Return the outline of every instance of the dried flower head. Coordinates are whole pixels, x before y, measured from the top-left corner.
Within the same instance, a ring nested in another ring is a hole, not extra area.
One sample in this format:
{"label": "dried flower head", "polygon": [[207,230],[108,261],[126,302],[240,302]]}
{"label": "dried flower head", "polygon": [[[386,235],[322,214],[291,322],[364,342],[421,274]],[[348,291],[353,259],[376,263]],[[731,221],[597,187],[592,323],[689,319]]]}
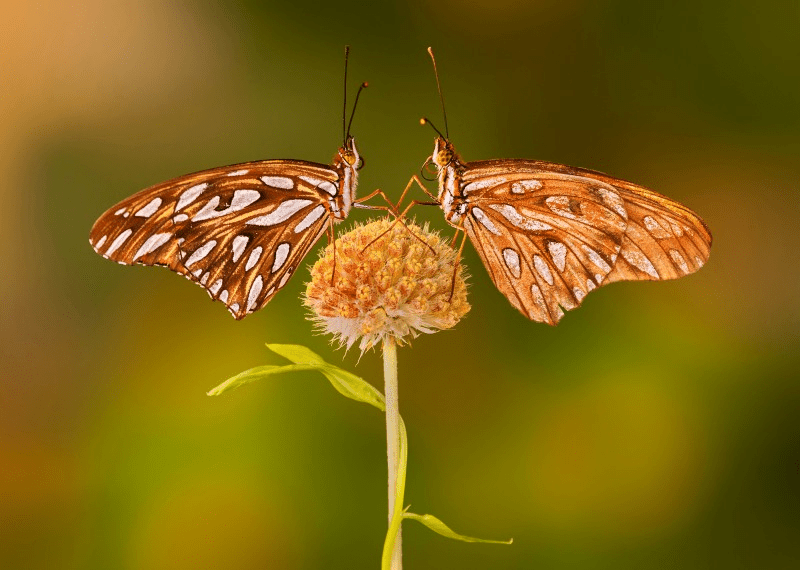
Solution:
{"label": "dried flower head", "polygon": [[[469,310],[462,266],[456,266],[456,252],[435,233],[411,223],[406,230],[399,222],[390,229],[391,221],[384,219],[357,226],[336,240],[335,278],[333,247],[329,244],[311,270],[311,280],[307,285],[305,304],[313,310],[312,318],[323,332],[329,333],[349,348],[359,339],[362,352],[390,335],[401,345],[408,337],[453,327]],[[384,231],[385,235],[370,245]]]}

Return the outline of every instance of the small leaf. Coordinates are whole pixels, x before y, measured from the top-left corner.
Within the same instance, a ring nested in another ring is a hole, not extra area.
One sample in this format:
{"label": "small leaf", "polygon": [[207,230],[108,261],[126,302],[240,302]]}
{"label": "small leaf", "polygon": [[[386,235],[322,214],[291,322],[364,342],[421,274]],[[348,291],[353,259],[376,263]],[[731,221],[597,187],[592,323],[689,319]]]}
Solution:
{"label": "small leaf", "polygon": [[269,349],[295,363],[283,366],[268,365],[260,366],[243,372],[227,380],[207,393],[212,396],[219,395],[228,390],[276,374],[295,371],[316,370],[323,374],[338,392],[351,399],[372,405],[382,411],[385,410],[384,397],[376,388],[361,378],[347,371],[326,362],[318,355],[309,349],[300,345],[278,344],[266,344]]}
{"label": "small leaf", "polygon": [[285,366],[267,365],[259,366],[238,374],[230,378],[206,393],[210,396],[219,395],[226,391],[254,381],[260,380],[268,376],[286,372],[306,370],[313,370],[317,367],[305,364],[283,365]]}
{"label": "small leaf", "polygon": [[297,364],[309,365],[314,369],[320,371],[329,381],[338,392],[347,397],[361,402],[370,404],[383,411],[385,407],[383,395],[370,384],[361,378],[347,371],[326,362],[318,355],[309,349],[301,345],[267,344],[269,349]]}
{"label": "small leaf", "polygon": [[513,538],[507,541],[482,539],[460,535],[456,533],[446,526],[442,521],[430,514],[420,515],[406,512],[402,517],[405,518],[418,521],[440,535],[453,539],[473,543],[508,544],[512,544]]}
{"label": "small leaf", "polygon": [[281,344],[266,344],[267,348],[285,358],[297,364],[325,364],[324,359],[306,347],[301,345]]}

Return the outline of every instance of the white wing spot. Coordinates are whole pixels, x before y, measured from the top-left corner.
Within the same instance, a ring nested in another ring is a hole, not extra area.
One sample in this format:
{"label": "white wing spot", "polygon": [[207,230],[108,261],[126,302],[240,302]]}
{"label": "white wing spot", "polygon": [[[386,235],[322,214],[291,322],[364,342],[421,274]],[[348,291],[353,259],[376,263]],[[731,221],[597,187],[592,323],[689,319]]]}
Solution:
{"label": "white wing spot", "polygon": [[576,220],[579,218],[570,210],[570,199],[566,196],[550,196],[545,201],[550,210],[561,217]]}
{"label": "white wing spot", "polygon": [[658,239],[662,239],[666,238],[671,237],[669,233],[653,218],[650,216],[645,216],[643,219],[645,226],[649,232],[652,236]]}
{"label": "white wing spot", "polygon": [[233,262],[237,262],[241,256],[248,243],[250,238],[242,235],[237,235],[233,240],[232,248],[233,250]]}
{"label": "white wing spot", "polygon": [[290,178],[278,176],[264,176],[260,178],[265,185],[277,188],[284,189],[292,189],[294,186],[294,181]]}
{"label": "white wing spot", "polygon": [[175,216],[174,216],[173,220],[175,223],[179,223],[188,220],[189,216],[183,213],[182,213]]}
{"label": "white wing spot", "polygon": [[194,251],[185,263],[184,265],[188,267],[201,260],[207,256],[215,246],[218,242],[215,240],[210,240]]}
{"label": "white wing spot", "polygon": [[580,303],[585,296],[585,292],[580,289],[581,288],[575,287],[573,289],[573,293],[578,302]]}
{"label": "white wing spot", "polygon": [[106,256],[111,255],[115,251],[129,238],[132,233],[132,229],[129,228],[117,236],[105,253]]}
{"label": "white wing spot", "polygon": [[603,202],[615,211],[624,219],[628,220],[628,215],[622,199],[617,192],[615,192],[606,188],[597,188],[597,190],[600,195]]}
{"label": "white wing spot", "polygon": [[140,257],[150,253],[168,241],[172,235],[171,233],[159,233],[150,236],[139,248],[134,256],[132,261],[136,261]]}
{"label": "white wing spot", "polygon": [[563,272],[565,270],[567,250],[566,246],[563,243],[551,241],[547,245],[550,254],[558,270]]}
{"label": "white wing spot", "polygon": [[293,270],[294,269],[290,267],[281,279],[278,285],[279,289],[283,287],[286,283],[291,275]]}
{"label": "white wing spot", "polygon": [[202,268],[199,268],[192,272],[193,273],[191,274],[198,278],[203,271],[203,269]]}
{"label": "white wing spot", "polygon": [[690,273],[690,271],[687,263],[683,257],[680,252],[674,249],[669,250],[669,254],[673,261],[680,267],[682,271],[686,274]]}
{"label": "white wing spot", "polygon": [[483,189],[504,183],[508,180],[503,177],[495,177],[476,181],[466,184],[463,188],[463,192],[467,194],[473,191]]}
{"label": "white wing spot", "polygon": [[161,204],[163,200],[159,197],[155,197],[157,198],[152,199],[149,203],[137,211],[134,215],[135,216],[148,218],[157,211]]}
{"label": "white wing spot", "polygon": [[626,261],[640,270],[657,279],[659,278],[659,276],[651,261],[642,253],[638,251],[632,251],[622,250],[622,254]]}
{"label": "white wing spot", "polygon": [[533,297],[534,302],[547,317],[548,313],[544,298],[541,290],[537,284],[533,283],[531,286],[531,293]]}
{"label": "white wing spot", "polygon": [[207,272],[201,277],[200,282],[203,286],[204,285],[206,284],[211,273]]}
{"label": "white wing spot", "polygon": [[220,202],[220,197],[216,196],[209,201],[192,219],[192,221],[198,221],[215,218],[241,210],[257,201],[260,197],[259,191],[248,189],[239,189],[234,192],[230,206],[222,210],[218,211],[216,209]]}
{"label": "white wing spot", "polygon": [[319,205],[314,208],[296,225],[294,229],[294,233],[300,233],[305,230],[309,227],[315,222],[325,213],[325,209],[323,205]]}
{"label": "white wing spot", "polygon": [[105,242],[107,238],[107,236],[105,235],[103,236],[102,236],[94,246],[95,249],[98,250],[102,247]]}
{"label": "white wing spot", "polygon": [[261,275],[258,275],[251,286],[248,297],[247,311],[250,312],[254,309],[258,297],[261,292],[263,285],[263,280]]}
{"label": "white wing spot", "polygon": [[268,214],[247,220],[247,224],[251,225],[268,226],[283,223],[300,210],[313,202],[308,199],[290,199],[284,201],[274,210]]}
{"label": "white wing spot", "polygon": [[605,273],[609,273],[611,271],[611,267],[606,262],[596,251],[589,247],[585,245],[580,245],[589,258],[591,262]]}
{"label": "white wing spot", "polygon": [[130,212],[126,211],[123,214],[123,216],[124,218],[128,218],[130,216]]}
{"label": "white wing spot", "polygon": [[670,226],[672,230],[676,237],[681,237],[684,233],[682,228],[674,222],[670,222]]}
{"label": "white wing spot", "polygon": [[331,182],[310,177],[306,176],[299,176],[297,177],[306,182],[315,188],[319,188],[331,195],[335,196],[337,192],[337,188]]}
{"label": "white wing spot", "polygon": [[499,236],[502,235],[501,233],[493,223],[480,208],[476,207],[472,207],[472,212],[475,218],[487,229],[492,233]]}
{"label": "white wing spot", "polygon": [[261,246],[258,246],[252,250],[248,259],[245,267],[245,271],[249,271],[259,260],[261,256],[263,249]]}
{"label": "white wing spot", "polygon": [[586,282],[587,291],[591,291],[595,289],[596,287],[595,283],[590,279],[587,279]]}
{"label": "white wing spot", "polygon": [[548,265],[544,259],[537,255],[533,256],[534,265],[537,271],[544,280],[550,285],[554,284],[553,276]]}
{"label": "white wing spot", "polygon": [[704,263],[704,261],[700,258],[696,256],[695,257],[695,261],[698,267],[699,268],[703,267]]}
{"label": "white wing spot", "polygon": [[234,317],[236,316],[236,313],[238,313],[239,309],[240,308],[238,303],[233,303],[229,308],[229,310]]}
{"label": "white wing spot", "polygon": [[270,297],[275,291],[275,287],[273,286],[267,291],[266,296],[266,297]]}
{"label": "white wing spot", "polygon": [[209,183],[201,183],[186,190],[182,193],[175,208],[174,212],[178,212],[178,211],[198,198],[201,193],[208,187]]}
{"label": "white wing spot", "polygon": [[519,255],[514,249],[510,248],[504,248],[502,251],[503,257],[506,265],[511,272],[515,278],[519,278],[521,274],[520,260]]}
{"label": "white wing spot", "polygon": [[217,279],[209,288],[209,292],[213,295],[211,296],[216,295],[216,294],[222,286],[223,281],[221,280],[223,279]]}
{"label": "white wing spot", "polygon": [[125,207],[123,207],[114,212],[114,215],[117,216],[122,214],[127,211]]}
{"label": "white wing spot", "polygon": [[291,245],[287,242],[283,242],[276,247],[274,263],[271,270],[273,273],[282,267],[286,260],[290,251]]}
{"label": "white wing spot", "polygon": [[595,279],[598,285],[601,284],[604,278],[604,275],[599,274],[595,274]]}
{"label": "white wing spot", "polygon": [[224,303],[227,303],[229,294],[228,291],[229,290],[223,290],[218,299]]}
{"label": "white wing spot", "polygon": [[232,212],[240,210],[250,205],[259,199],[261,195],[257,190],[247,189],[239,189],[234,192],[230,207],[219,214]]}
{"label": "white wing spot", "polygon": [[527,191],[532,190],[537,190],[542,188],[543,184],[538,180],[525,180],[514,182],[511,186],[511,192],[514,194],[523,194]]}
{"label": "white wing spot", "polygon": [[241,169],[243,170],[238,170],[231,172],[227,174],[228,177],[244,175],[248,173],[250,171],[246,169]]}
{"label": "white wing spot", "polygon": [[539,231],[552,230],[553,227],[543,222],[523,216],[514,207],[509,204],[491,204],[488,206],[498,212],[510,222],[517,227],[531,231]]}

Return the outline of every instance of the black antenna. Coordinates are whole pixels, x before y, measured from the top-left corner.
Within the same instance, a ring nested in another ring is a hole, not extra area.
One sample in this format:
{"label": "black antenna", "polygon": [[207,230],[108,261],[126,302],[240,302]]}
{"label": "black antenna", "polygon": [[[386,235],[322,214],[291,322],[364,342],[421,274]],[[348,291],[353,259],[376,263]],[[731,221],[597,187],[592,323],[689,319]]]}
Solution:
{"label": "black antenna", "polygon": [[342,117],[343,137],[343,147],[346,142],[346,110],[347,88],[347,73],[348,61],[350,46],[346,44],[345,49],[344,81],[343,113]]}
{"label": "black antenna", "polygon": [[[445,106],[436,64],[435,58],[431,47],[428,47],[427,50],[432,60],[437,84],[437,87],[440,98],[444,119],[446,137],[443,137],[447,140],[449,140],[449,132],[446,113]],[[426,121],[429,123],[431,121]]]}
{"label": "black antenna", "polygon": [[368,83],[366,82],[361,84],[357,93],[350,119],[349,124],[348,122],[345,138],[345,143],[349,136],[350,130],[359,98],[361,93],[364,88],[368,87]]}
{"label": "black antenna", "polygon": [[423,125],[427,124],[431,126],[439,136],[447,140],[445,136],[440,132],[430,120],[424,117],[420,119],[420,124]]}

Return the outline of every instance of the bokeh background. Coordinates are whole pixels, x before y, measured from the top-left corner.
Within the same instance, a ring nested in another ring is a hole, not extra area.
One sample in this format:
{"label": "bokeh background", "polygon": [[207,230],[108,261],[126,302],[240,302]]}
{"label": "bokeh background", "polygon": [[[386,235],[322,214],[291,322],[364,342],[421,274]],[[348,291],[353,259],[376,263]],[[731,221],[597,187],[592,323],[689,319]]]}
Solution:
{"label": "bokeh background", "polygon": [[[676,282],[615,284],[593,294],[555,328],[528,322],[495,290],[474,251],[467,249],[473,310],[454,330],[418,339],[400,354],[400,398],[411,441],[407,501],[415,512],[434,513],[462,534],[516,539],[512,547],[451,542],[412,522],[404,526],[406,568],[797,568],[800,564],[800,289],[798,263],[800,216],[800,5],[796,2],[668,2],[553,0],[334,2],[93,2],[10,2],[0,23],[0,234],[2,317],[0,399],[0,564],[1,568],[238,569],[377,568],[386,524],[385,439],[381,414],[337,395],[320,376],[299,373],[211,399],[204,392],[244,368],[280,361],[262,343],[301,343],[381,386],[380,354],[344,354],[313,333],[300,302],[302,271],[266,310],[237,323],[199,288],[163,269],[119,267],[92,253],[87,234],[95,218],[113,203],[151,184],[198,169],[262,158],[294,157],[328,163],[339,144],[343,45],[351,44],[351,88],[368,79],[353,129],[368,163],[361,176],[361,194],[380,186],[394,198],[432,150],[433,134],[416,122],[423,113],[442,123],[426,46],[436,48],[453,139],[464,158],[529,157],[588,167],[644,184],[687,204],[703,216],[716,236],[710,261],[699,273]],[[416,216],[449,233],[438,210],[420,208]]]}

